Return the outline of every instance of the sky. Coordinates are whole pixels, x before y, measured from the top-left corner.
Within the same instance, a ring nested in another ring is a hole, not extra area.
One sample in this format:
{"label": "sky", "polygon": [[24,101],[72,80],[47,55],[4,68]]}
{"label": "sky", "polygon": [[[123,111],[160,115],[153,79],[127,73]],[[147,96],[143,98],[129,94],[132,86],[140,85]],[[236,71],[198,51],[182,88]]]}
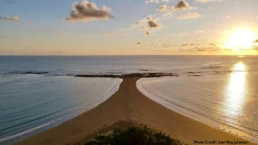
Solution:
{"label": "sky", "polygon": [[125,0],[121,1],[115,0],[78,0],[0,0],[0,55],[257,55],[258,45],[258,0]]}

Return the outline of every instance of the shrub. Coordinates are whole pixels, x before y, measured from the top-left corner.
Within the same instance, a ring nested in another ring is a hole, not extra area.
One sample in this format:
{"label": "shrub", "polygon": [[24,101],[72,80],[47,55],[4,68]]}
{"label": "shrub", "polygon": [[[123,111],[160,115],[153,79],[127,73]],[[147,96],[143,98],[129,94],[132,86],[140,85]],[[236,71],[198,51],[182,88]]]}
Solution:
{"label": "shrub", "polygon": [[168,135],[167,137],[164,133],[158,132],[160,133],[155,133],[150,129],[145,126],[139,126],[141,127],[133,126],[125,129],[117,128],[114,129],[112,134],[106,136],[102,135],[98,135],[96,136],[85,144],[83,145],[181,145],[181,143],[177,140],[171,139]]}

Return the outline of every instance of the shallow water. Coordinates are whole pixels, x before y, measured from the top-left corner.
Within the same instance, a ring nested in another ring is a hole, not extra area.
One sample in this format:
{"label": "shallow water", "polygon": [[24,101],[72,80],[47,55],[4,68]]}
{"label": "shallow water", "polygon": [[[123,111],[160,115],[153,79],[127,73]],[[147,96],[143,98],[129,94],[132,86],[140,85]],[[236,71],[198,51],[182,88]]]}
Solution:
{"label": "shallow water", "polygon": [[185,76],[174,78],[169,77],[141,79],[137,82],[137,86],[140,91],[151,99],[163,105],[168,108],[186,116],[204,123],[242,138],[258,143],[258,87],[257,89],[258,81],[258,71],[247,71],[251,66],[241,61],[234,64],[231,69],[233,72],[220,74],[214,73],[201,73],[201,76]]}
{"label": "shallow water", "polygon": [[63,76],[56,77],[35,75],[1,75],[0,82],[0,111],[0,144],[5,144],[13,142],[30,135],[54,126],[64,121],[72,118],[96,106],[110,97],[113,93],[117,91],[122,80],[121,79],[95,78],[86,78],[82,79]]}

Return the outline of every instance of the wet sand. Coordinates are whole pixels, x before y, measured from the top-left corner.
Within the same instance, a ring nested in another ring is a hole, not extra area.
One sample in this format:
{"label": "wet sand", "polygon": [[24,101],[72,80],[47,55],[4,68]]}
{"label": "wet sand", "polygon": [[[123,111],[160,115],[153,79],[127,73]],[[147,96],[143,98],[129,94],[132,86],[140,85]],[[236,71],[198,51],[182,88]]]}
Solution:
{"label": "wet sand", "polygon": [[[136,81],[140,78],[136,77],[125,77],[122,82],[118,91],[106,101],[95,108],[85,113],[56,127],[43,132],[16,143],[16,145],[52,145],[75,144],[83,140],[91,138],[96,133],[105,133],[111,131],[115,126],[122,127],[126,127],[136,123],[139,124],[143,124],[155,130],[161,131],[171,136],[172,138],[177,139],[186,144],[194,144],[194,141],[244,141],[244,140],[211,127],[199,122],[186,117],[168,109],[144,96],[144,95],[139,92],[136,86]],[[249,142],[249,145],[254,144]]]}

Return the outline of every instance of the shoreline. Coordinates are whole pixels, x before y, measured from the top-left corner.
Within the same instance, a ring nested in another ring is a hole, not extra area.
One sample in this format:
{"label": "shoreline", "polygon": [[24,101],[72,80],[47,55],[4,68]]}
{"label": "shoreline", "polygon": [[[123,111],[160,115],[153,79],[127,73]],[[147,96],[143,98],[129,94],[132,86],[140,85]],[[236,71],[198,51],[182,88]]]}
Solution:
{"label": "shoreline", "polygon": [[[119,90],[115,93],[106,101],[94,108],[60,125],[15,143],[17,145],[46,145],[71,144],[75,144],[83,140],[90,139],[94,134],[99,133],[101,134],[106,133],[111,130],[116,126],[121,127],[126,127],[135,124],[141,124],[146,125],[152,129],[164,132],[172,138],[180,140],[182,143],[193,144],[203,144],[200,142],[211,141],[246,141],[232,135],[216,129],[202,123],[189,118],[168,109],[146,97],[136,88],[136,81],[141,78],[138,76],[125,76],[121,84]],[[254,143],[249,142],[248,144],[253,145]],[[219,144],[218,142],[212,144]]]}
{"label": "shoreline", "polygon": [[130,73],[118,74],[114,73],[100,74],[51,74],[50,72],[44,71],[31,71],[19,72],[15,72],[3,73],[6,74],[14,74],[31,75],[41,75],[58,76],[66,76],[82,78],[122,78],[120,79],[127,78],[135,77],[142,78],[159,77],[169,76],[172,77],[177,77],[180,75],[176,73],[174,73],[154,72],[146,72],[150,70],[141,70],[144,72]]}

